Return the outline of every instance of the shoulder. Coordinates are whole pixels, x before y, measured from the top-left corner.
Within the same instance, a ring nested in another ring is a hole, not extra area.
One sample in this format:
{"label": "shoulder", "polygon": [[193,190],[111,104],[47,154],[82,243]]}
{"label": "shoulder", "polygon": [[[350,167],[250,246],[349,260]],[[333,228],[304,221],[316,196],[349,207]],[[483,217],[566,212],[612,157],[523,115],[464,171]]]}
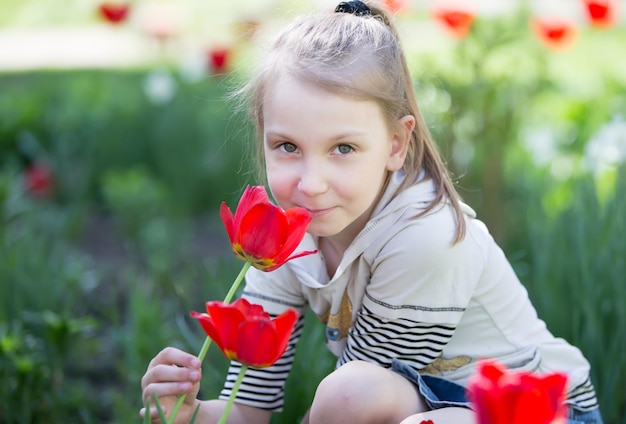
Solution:
{"label": "shoulder", "polygon": [[431,211],[424,215],[420,215],[422,209],[415,207],[407,207],[400,217],[390,227],[386,234],[386,241],[380,245],[380,255],[387,256],[393,252],[397,255],[431,265],[475,255],[483,250],[481,246],[485,241],[473,236],[475,221],[470,217],[466,217],[466,224],[468,228],[468,236],[455,244],[457,225],[454,209],[448,204],[440,204]]}
{"label": "shoulder", "polygon": [[378,314],[391,318],[401,317],[418,321],[435,323],[440,322],[453,323],[458,322],[473,294],[487,265],[487,252],[474,237],[466,237],[458,243],[454,243],[456,225],[453,208],[445,205],[424,216],[404,215],[394,226],[387,236],[384,243],[379,244],[376,254],[372,257],[370,280],[367,290],[367,305]]}
{"label": "shoulder", "polygon": [[254,268],[250,268],[246,274],[245,278],[246,282],[243,294],[251,302],[260,304],[272,312],[279,313],[286,307],[300,309],[304,306],[305,302],[300,284],[294,274],[286,264],[276,269],[268,272],[258,270]]}
{"label": "shoulder", "polygon": [[447,204],[437,208],[427,215],[421,216],[414,210],[410,213],[405,213],[394,225],[385,237],[384,241],[370,248],[370,291],[376,287],[385,292],[392,290],[399,296],[411,296],[415,299],[424,298],[427,292],[430,299],[438,299],[438,303],[442,305],[454,297],[456,306],[466,304],[484,273],[490,266],[490,257],[493,251],[493,242],[481,235],[480,223],[470,216],[466,218],[468,229],[466,237],[454,244],[456,225],[453,208]]}

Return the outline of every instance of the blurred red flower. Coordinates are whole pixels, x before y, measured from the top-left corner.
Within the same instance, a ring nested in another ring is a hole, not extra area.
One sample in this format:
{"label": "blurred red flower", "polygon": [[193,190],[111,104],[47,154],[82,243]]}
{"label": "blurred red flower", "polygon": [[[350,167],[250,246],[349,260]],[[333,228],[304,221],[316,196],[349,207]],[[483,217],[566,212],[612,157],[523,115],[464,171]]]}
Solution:
{"label": "blurred red flower", "polygon": [[303,208],[291,208],[286,211],[271,203],[263,186],[248,186],[242,195],[234,215],[224,201],[221,205],[220,215],[230,240],[233,251],[237,257],[252,264],[256,268],[263,271],[272,271],[292,259],[318,252],[316,251],[305,251],[292,255],[304,236],[311,217],[308,211]]}
{"label": "blurred red flower", "polygon": [[24,177],[26,190],[34,196],[40,198],[49,198],[52,194],[54,190],[54,181],[52,172],[46,165],[40,162],[34,162],[25,169]]}
{"label": "blurred red flower", "polygon": [[563,50],[571,46],[576,39],[577,31],[575,25],[571,22],[566,20],[552,19],[544,19],[535,17],[531,19],[530,24],[532,29],[542,43],[547,47],[553,50]]}
{"label": "blurred red flower", "polygon": [[227,71],[229,66],[232,53],[231,49],[227,47],[214,47],[209,50],[208,53],[209,69],[210,67],[212,73],[216,74],[223,73]]}
{"label": "blurred red flower", "polygon": [[272,320],[260,305],[250,304],[246,299],[239,299],[230,305],[219,301],[206,302],[207,313],[191,312],[191,316],[198,320],[208,337],[212,339],[228,359],[240,362],[247,365],[259,368],[272,366],[284,353],[298,317],[298,313],[294,309],[289,309]]}
{"label": "blurred red flower", "polygon": [[408,1],[406,0],[382,0],[382,5],[389,13],[394,14],[399,14],[407,11],[409,6]]}
{"label": "blurred red flower", "polygon": [[448,32],[455,38],[460,39],[466,37],[470,30],[475,17],[473,13],[467,10],[457,9],[450,6],[436,6],[431,11],[432,15],[444,28]]}
{"label": "blurred red flower", "polygon": [[603,28],[609,27],[615,24],[617,13],[617,2],[613,0],[583,0],[588,21],[593,26]]}
{"label": "blurred red flower", "polygon": [[495,361],[484,361],[479,363],[477,373],[473,376],[468,385],[468,397],[474,405],[477,416],[478,424],[547,424],[565,421],[567,417],[567,408],[564,402],[567,382],[567,375],[557,372],[541,376],[527,372],[510,372],[502,365]]}
{"label": "blurred red flower", "polygon": [[128,16],[130,8],[129,4],[125,3],[111,2],[104,2],[99,5],[99,13],[104,19],[110,23],[114,24],[118,24],[126,20]]}

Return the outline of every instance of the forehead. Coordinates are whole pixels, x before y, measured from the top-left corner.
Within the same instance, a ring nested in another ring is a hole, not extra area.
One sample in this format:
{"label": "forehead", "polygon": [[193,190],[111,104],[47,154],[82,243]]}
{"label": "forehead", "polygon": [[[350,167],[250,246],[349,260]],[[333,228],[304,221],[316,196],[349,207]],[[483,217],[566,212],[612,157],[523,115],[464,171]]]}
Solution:
{"label": "forehead", "polygon": [[319,126],[344,126],[357,125],[363,127],[374,125],[379,125],[385,121],[379,104],[372,100],[364,100],[340,94],[287,75],[278,79],[266,90],[263,102],[263,115],[264,127],[268,131],[267,126],[281,126],[298,127],[306,125]]}

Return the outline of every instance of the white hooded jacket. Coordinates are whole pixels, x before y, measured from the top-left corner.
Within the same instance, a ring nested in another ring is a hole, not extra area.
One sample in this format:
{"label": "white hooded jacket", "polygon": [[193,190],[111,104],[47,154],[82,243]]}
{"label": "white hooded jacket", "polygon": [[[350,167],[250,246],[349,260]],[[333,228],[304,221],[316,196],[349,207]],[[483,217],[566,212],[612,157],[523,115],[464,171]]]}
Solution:
{"label": "white hooded jacket", "polygon": [[[424,181],[395,194],[405,175],[396,171],[368,222],[346,251],[334,275],[330,279],[321,253],[298,258],[269,273],[251,269],[247,273],[244,295],[250,302],[260,304],[271,314],[278,315],[288,308],[295,308],[303,316],[308,306],[326,325],[327,345],[338,358],[338,366],[348,361],[358,359],[389,367],[393,358],[401,360],[421,373],[436,375],[465,386],[479,359],[493,358],[512,370],[529,370],[541,373],[559,371],[567,373],[569,380],[569,402],[584,410],[597,407],[595,393],[589,379],[589,364],[578,349],[551,334],[530,303],[526,289],[520,282],[505,256],[471,208],[463,204],[467,232],[464,239],[453,245],[456,228],[454,209],[444,202],[425,215],[419,216],[435,197],[433,181]],[[248,372],[238,395],[238,402],[274,410],[282,409],[284,384],[293,360],[294,348],[301,333],[302,319],[292,337],[290,348],[274,367]],[[240,365],[233,363],[221,397],[227,398]],[[317,249],[317,240],[307,233],[297,251]]]}

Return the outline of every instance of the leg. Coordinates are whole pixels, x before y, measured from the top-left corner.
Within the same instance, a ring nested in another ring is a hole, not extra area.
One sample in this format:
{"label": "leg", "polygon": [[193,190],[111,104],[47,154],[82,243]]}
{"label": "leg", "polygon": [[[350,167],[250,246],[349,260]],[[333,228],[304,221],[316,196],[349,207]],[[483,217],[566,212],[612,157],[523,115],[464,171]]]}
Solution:
{"label": "leg", "polygon": [[425,403],[414,385],[399,374],[379,366],[362,361],[352,361],[345,364],[325,378],[318,387],[310,411],[309,420],[311,424],[354,423],[364,424],[373,423],[380,424],[391,423],[396,424],[408,416],[427,410]]}
{"label": "leg", "polygon": [[309,424],[310,420],[309,416],[310,414],[310,408],[306,413],[304,417],[302,419],[300,423],[301,424]]}

